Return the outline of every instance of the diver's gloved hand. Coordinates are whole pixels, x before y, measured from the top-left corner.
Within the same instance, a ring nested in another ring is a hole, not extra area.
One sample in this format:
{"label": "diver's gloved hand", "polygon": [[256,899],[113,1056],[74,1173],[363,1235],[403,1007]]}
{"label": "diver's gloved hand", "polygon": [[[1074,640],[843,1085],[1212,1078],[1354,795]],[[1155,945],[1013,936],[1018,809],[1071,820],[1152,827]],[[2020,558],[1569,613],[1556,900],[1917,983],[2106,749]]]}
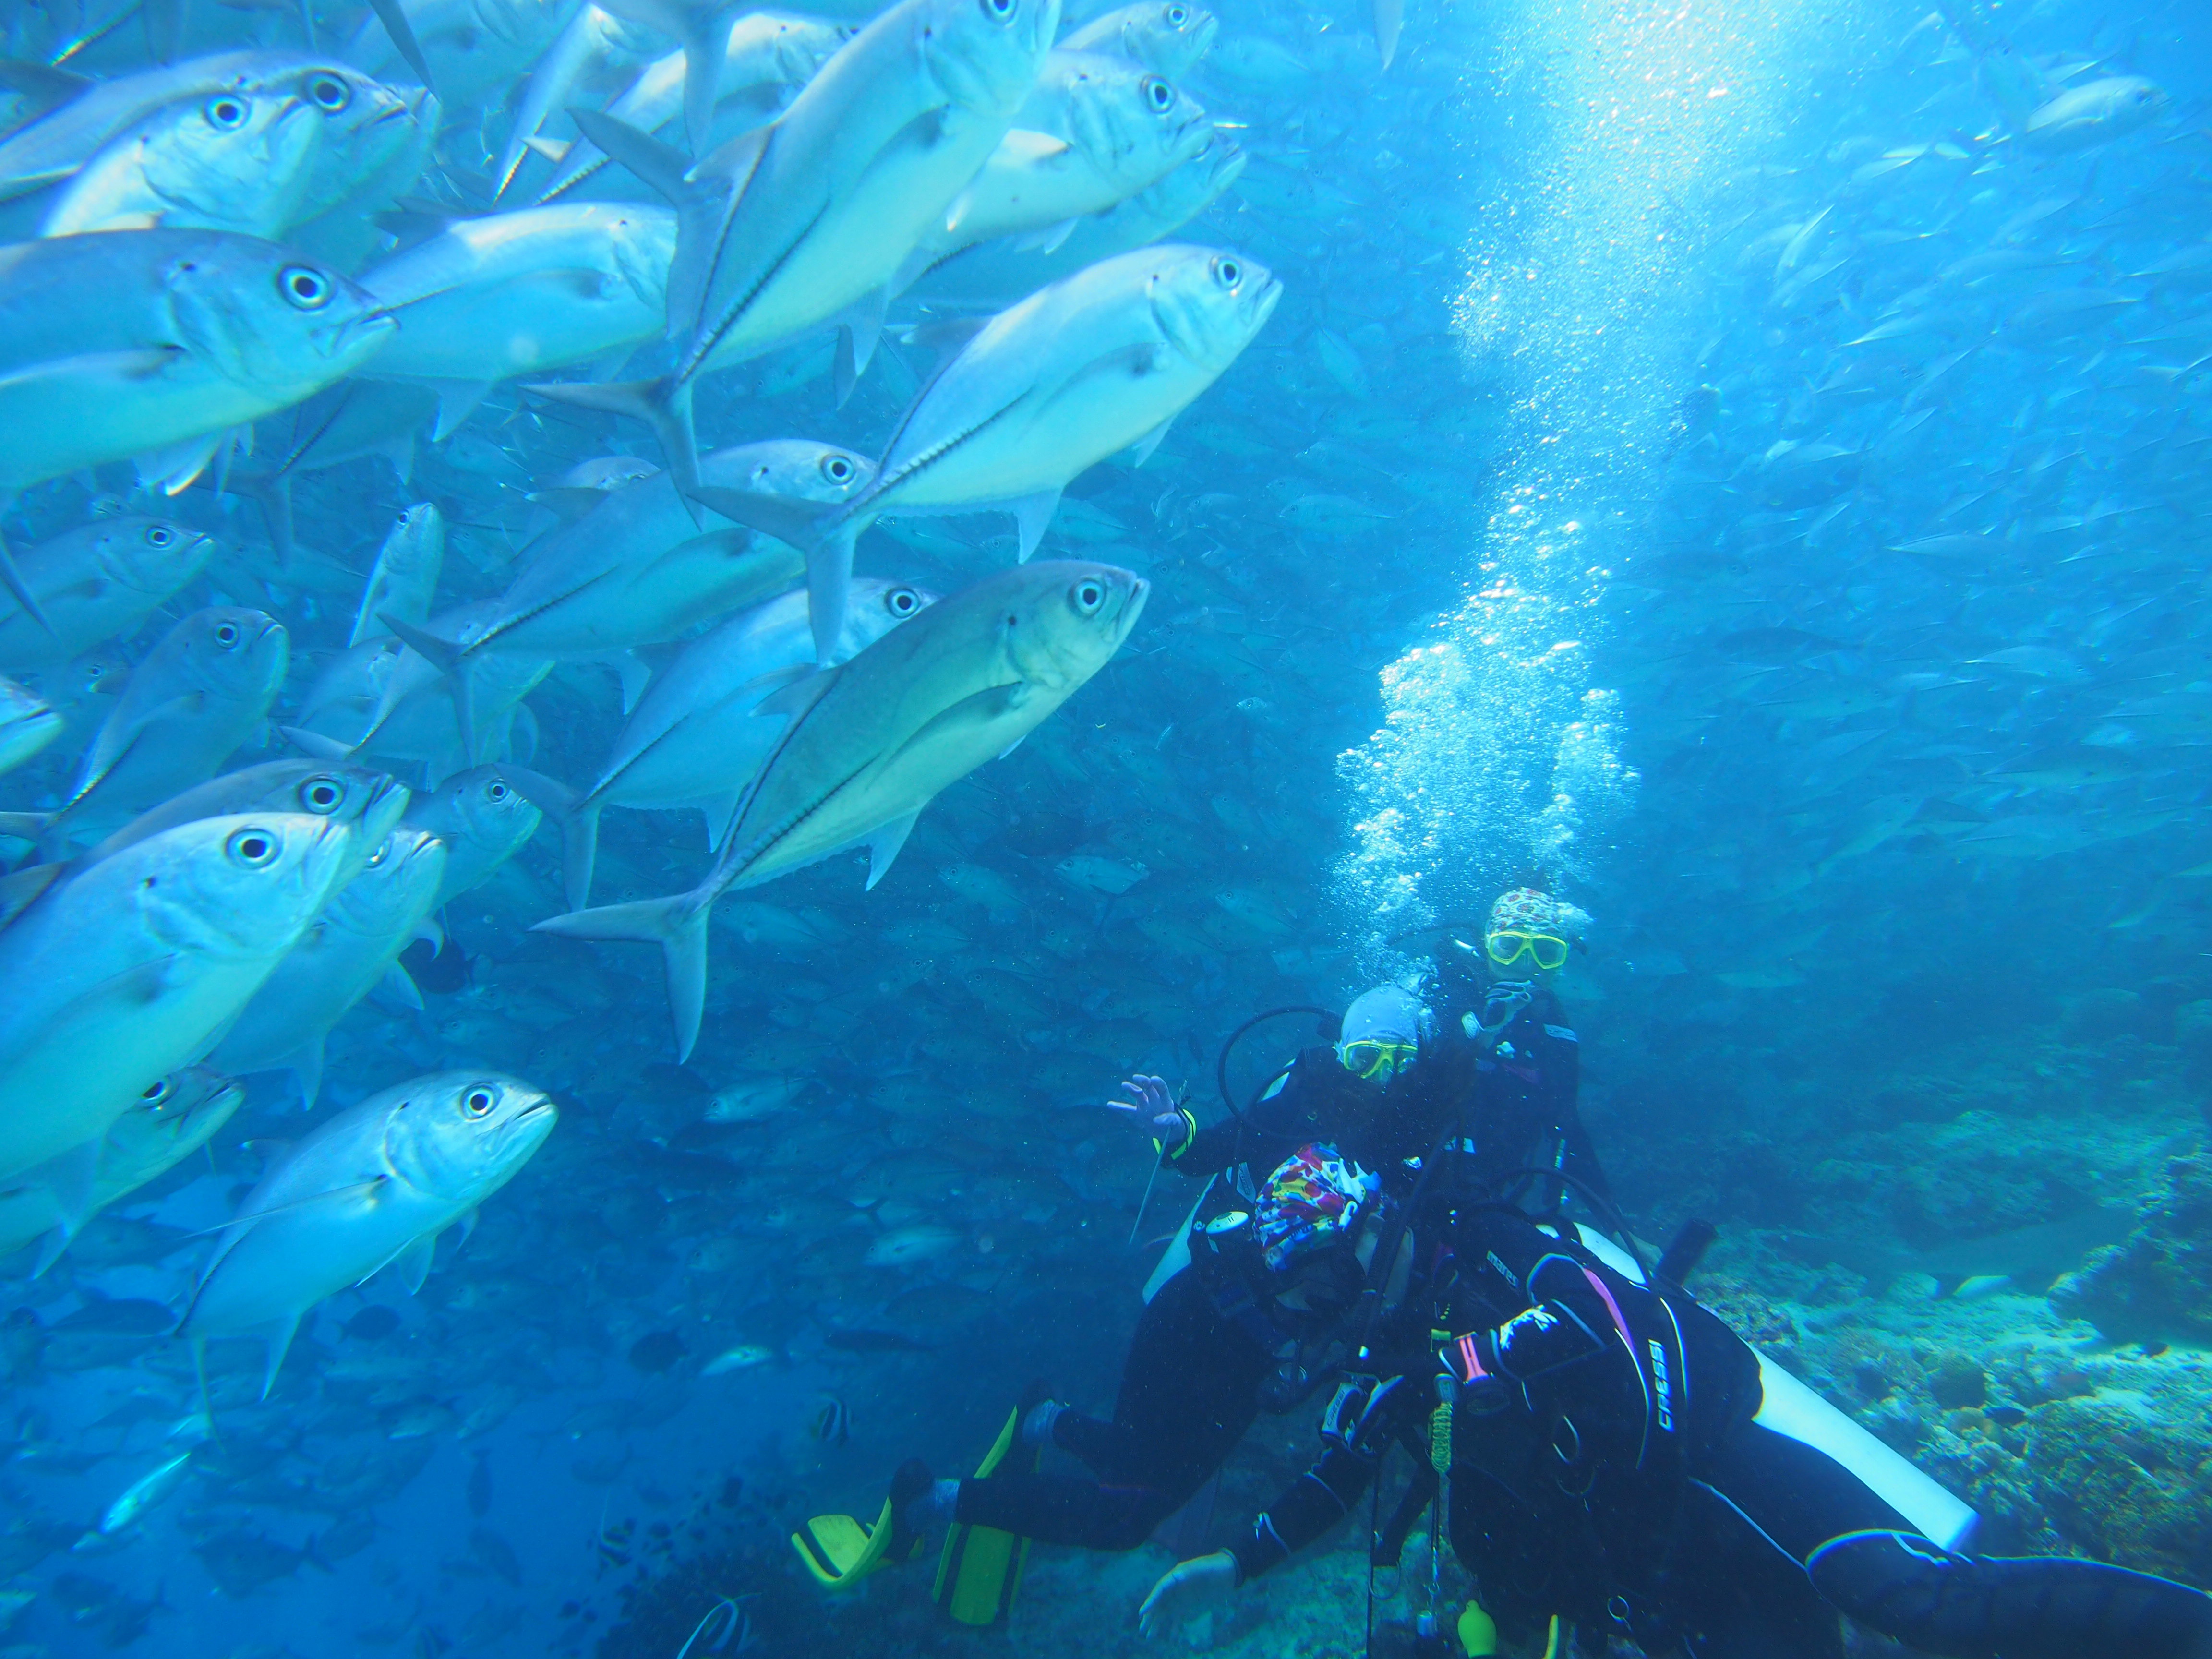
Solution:
{"label": "diver's gloved hand", "polygon": [[1480,1023],[1480,1033],[1486,1042],[1494,1042],[1498,1034],[1534,1000],[1534,988],[1532,981],[1498,981],[1488,988]]}
{"label": "diver's gloved hand", "polygon": [[1228,1598],[1237,1586],[1238,1569],[1236,1558],[1226,1550],[1180,1562],[1159,1579],[1142,1605],[1139,1614],[1140,1632],[1149,1638],[1168,1634]]}
{"label": "diver's gloved hand", "polygon": [[1178,1106],[1164,1079],[1139,1074],[1119,1085],[1131,1098],[1105,1102],[1108,1109],[1129,1114],[1141,1129],[1158,1141],[1164,1153],[1171,1155],[1182,1150],[1195,1132],[1194,1120]]}
{"label": "diver's gloved hand", "polygon": [[1527,1309],[1500,1326],[1456,1338],[1437,1352],[1442,1368],[1458,1382],[1458,1400],[1471,1412],[1484,1415],[1503,1409],[1517,1399],[1520,1384],[1550,1371],[1580,1362],[1606,1351],[1605,1342],[1571,1309],[1553,1301]]}

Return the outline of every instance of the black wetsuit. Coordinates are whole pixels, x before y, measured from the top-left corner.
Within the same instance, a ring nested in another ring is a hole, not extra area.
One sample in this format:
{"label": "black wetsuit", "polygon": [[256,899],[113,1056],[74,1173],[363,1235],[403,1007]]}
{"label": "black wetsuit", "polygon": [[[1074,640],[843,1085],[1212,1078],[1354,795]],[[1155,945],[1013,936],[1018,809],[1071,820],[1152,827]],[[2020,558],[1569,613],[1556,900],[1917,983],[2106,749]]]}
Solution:
{"label": "black wetsuit", "polygon": [[[1315,1333],[1194,1267],[1167,1280],[1143,1310],[1127,1354],[1111,1420],[1065,1410],[1054,1424],[1054,1443],[1084,1462],[1097,1479],[1019,1473],[961,1481],[956,1519],[1054,1543],[1103,1549],[1133,1549],[1206,1483],[1252,1425],[1279,1373],[1281,1349]],[[1418,1183],[1420,1164],[1449,1140],[1462,1164],[1498,1174],[1532,1165],[1564,1170],[1601,1194],[1606,1183],[1575,1109],[1578,1048],[1554,1000],[1545,993],[1507,1027],[1494,1054],[1462,1036],[1452,1019],[1388,1087],[1352,1076],[1328,1048],[1302,1053],[1276,1093],[1260,1103],[1243,1126],[1228,1120],[1196,1131],[1164,1157],[1164,1166],[1189,1177],[1216,1178],[1204,1214],[1236,1206],[1243,1171],[1261,1179],[1301,1147],[1320,1141],[1382,1177],[1386,1195],[1403,1203]]]}
{"label": "black wetsuit", "polygon": [[1842,1462],[1763,1422],[1760,1364],[1747,1346],[1681,1291],[1654,1291],[1607,1266],[1568,1231],[1492,1206],[1463,1213],[1455,1235],[1448,1329],[1468,1334],[1437,1353],[1422,1348],[1340,1419],[1322,1457],[1232,1547],[1243,1578],[1265,1571],[1334,1526],[1359,1504],[1389,1443],[1402,1443],[1425,1472],[1437,1379],[1448,1366],[1459,1385],[1453,1421],[1449,1540],[1479,1583],[1481,1603],[1510,1636],[1538,1634],[1547,1617],[1633,1639],[1646,1653],[1712,1659],[1841,1659],[1839,1611],[1929,1653],[1996,1659],[2206,1659],[2212,1655],[2212,1599],[2183,1586],[2089,1561],[1990,1559],[1935,1544]]}

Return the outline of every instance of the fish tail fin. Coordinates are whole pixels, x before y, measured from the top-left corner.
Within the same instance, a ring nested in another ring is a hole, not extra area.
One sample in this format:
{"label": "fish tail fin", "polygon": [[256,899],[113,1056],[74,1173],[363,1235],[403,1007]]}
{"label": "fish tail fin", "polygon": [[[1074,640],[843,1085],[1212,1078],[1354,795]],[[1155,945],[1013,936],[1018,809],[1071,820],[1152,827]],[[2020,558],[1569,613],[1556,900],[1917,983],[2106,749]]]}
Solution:
{"label": "fish tail fin", "polygon": [[807,557],[811,619],[818,663],[830,664],[842,628],[857,538],[865,517],[837,505],[830,507],[763,492],[701,485],[690,493],[701,504],[748,527],[799,548]]}
{"label": "fish tail fin", "polygon": [[465,762],[471,767],[480,763],[479,740],[473,701],[473,679],[470,661],[471,647],[442,638],[410,622],[386,612],[379,612],[379,620],[403,643],[437,667],[447,680]]}
{"label": "fish tail fin", "polygon": [[651,426],[664,448],[672,477],[688,505],[699,481],[697,451],[694,428],[692,383],[687,377],[672,375],[652,380],[628,382],[568,382],[530,384],[524,389],[571,405],[632,416]]}
{"label": "fish tail fin", "polygon": [[556,780],[532,769],[508,764],[501,771],[527,800],[559,821],[563,840],[564,894],[574,912],[587,907],[596,860],[596,844],[603,802],[595,796],[584,795]]}
{"label": "fish tail fin", "polygon": [[679,1061],[687,1060],[696,1043],[702,1018],[708,963],[708,925],[713,897],[690,891],[663,898],[639,901],[574,912],[536,923],[532,930],[583,939],[635,941],[659,944],[662,949]]}

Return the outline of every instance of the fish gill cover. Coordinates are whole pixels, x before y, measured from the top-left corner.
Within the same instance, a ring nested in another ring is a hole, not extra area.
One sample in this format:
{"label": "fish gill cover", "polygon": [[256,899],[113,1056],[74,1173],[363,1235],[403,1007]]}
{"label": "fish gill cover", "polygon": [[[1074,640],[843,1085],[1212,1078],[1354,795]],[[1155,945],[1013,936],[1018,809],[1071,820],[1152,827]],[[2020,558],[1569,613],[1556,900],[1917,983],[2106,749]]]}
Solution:
{"label": "fish gill cover", "polygon": [[[70,0],[0,15],[0,1654],[351,1655],[951,1652],[981,1641],[931,1602],[928,1561],[828,1592],[788,1541],[810,1516],[874,1518],[899,1460],[975,1469],[1030,1378],[1105,1416],[1155,1264],[1192,1206],[1115,1085],[1150,1077],[1202,1127],[1224,1122],[1366,987],[1395,981],[1453,1016],[1500,892],[1571,940],[1551,1041],[1579,1046],[1581,1115],[1636,1233],[1718,1224],[1696,1291],[1735,1331],[1982,1513],[1984,1545],[2212,1581],[2208,902],[2204,551],[2212,353],[2212,25],[2195,4],[1635,3],[836,0],[793,16],[694,0],[307,0],[298,8]],[[1226,1543],[1310,1457],[1321,1392],[1250,1431],[1212,1485],[1133,1555],[1035,1548],[1006,1632],[1017,1652],[1133,1655],[1145,1591],[1173,1561]],[[1164,1638],[1278,1659],[1406,1640],[1426,1571],[1371,1581],[1359,1526]]]}

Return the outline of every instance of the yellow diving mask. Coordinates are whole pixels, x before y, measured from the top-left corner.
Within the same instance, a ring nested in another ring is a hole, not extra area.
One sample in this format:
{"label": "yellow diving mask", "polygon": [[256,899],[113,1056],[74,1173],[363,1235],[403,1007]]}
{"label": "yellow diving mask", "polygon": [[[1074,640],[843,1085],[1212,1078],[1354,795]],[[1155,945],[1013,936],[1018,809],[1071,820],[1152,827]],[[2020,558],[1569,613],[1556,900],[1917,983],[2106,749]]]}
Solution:
{"label": "yellow diving mask", "polygon": [[1525,955],[1531,958],[1537,970],[1555,971],[1564,965],[1570,950],[1568,941],[1553,934],[1502,929],[1487,934],[1485,943],[1489,959],[1500,969],[1516,964]]}
{"label": "yellow diving mask", "polygon": [[1389,1081],[1413,1060],[1418,1050],[1417,1042],[1376,1039],[1360,1039],[1341,1045],[1339,1056],[1344,1066],[1363,1079]]}

